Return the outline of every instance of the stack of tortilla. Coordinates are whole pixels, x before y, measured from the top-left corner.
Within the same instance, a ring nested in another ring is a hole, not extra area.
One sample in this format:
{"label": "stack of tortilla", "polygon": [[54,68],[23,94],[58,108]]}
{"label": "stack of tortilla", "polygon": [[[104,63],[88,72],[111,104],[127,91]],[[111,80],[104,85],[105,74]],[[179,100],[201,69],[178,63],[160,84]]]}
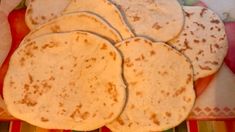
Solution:
{"label": "stack of tortilla", "polygon": [[195,100],[194,82],[199,79],[213,74],[218,71],[227,52],[227,40],[223,23],[215,13],[205,7],[181,7],[177,0],[77,0],[57,0],[56,6],[52,0],[29,0],[26,15],[26,22],[31,31],[24,39],[11,58],[8,71],[4,81],[4,100],[10,113],[15,117],[37,126],[50,129],[69,129],[83,131],[93,130],[105,125],[115,132],[137,132],[162,131],[176,126],[185,120],[193,107]]}

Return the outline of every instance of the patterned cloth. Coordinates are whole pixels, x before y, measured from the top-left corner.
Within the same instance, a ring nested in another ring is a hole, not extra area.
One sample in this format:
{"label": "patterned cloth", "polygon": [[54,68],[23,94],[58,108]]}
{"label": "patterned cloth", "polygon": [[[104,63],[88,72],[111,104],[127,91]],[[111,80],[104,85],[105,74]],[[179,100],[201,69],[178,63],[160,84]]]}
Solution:
{"label": "patterned cloth", "polygon": [[[184,122],[178,126],[172,129],[165,131],[166,132],[235,132],[235,119],[233,120],[215,121],[202,121],[190,120],[186,122]],[[20,121],[10,121],[12,122],[7,121],[3,121],[1,122],[0,123],[0,132],[77,132],[79,131],[65,130],[48,130],[36,127],[24,122]],[[102,128],[91,132],[110,132],[108,129],[103,127],[104,128]]]}

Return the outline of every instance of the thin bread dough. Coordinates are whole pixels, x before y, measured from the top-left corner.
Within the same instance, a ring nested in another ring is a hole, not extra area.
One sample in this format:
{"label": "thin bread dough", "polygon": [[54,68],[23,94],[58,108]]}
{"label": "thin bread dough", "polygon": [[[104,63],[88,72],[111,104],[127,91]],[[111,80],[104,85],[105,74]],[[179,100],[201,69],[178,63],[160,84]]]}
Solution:
{"label": "thin bread dough", "polygon": [[117,5],[125,17],[127,23],[135,34],[138,36],[143,36],[155,41],[161,41],[165,42],[170,40],[177,36],[181,31],[183,27],[184,23],[184,18],[183,11],[181,7],[181,6],[177,0],[110,0]]}
{"label": "thin bread dough", "polygon": [[4,81],[3,95],[7,108],[12,115],[17,118],[25,121],[29,123],[43,128],[52,129],[69,129],[83,131],[94,130],[114,120],[121,112],[124,106],[126,99],[126,91],[122,76],[122,59],[119,53],[113,45],[106,40],[98,36],[86,32],[76,31],[77,32],[59,33],[50,34],[41,36],[30,41],[18,48],[11,58],[8,71]]}
{"label": "thin bread dough", "polygon": [[227,53],[228,48],[228,44],[224,25],[222,21],[215,13],[208,9],[204,7],[194,6],[192,7],[188,6],[184,6],[183,8],[185,12],[185,25],[183,30],[178,37],[169,42],[169,44],[187,56],[191,61],[193,65],[194,71],[194,79],[196,80],[213,74],[219,70]]}
{"label": "thin bread dough", "polygon": [[127,25],[126,24],[120,12],[117,7],[108,0],[72,0],[68,7],[65,9],[65,13],[69,13],[79,11],[85,11],[93,13],[101,17],[105,20],[114,28],[119,32],[123,39],[134,37],[134,35]]}
{"label": "thin bread dough", "polygon": [[85,12],[73,12],[75,13],[71,13],[63,15],[45,24],[30,32],[25,39],[25,40],[32,39],[44,34],[60,32],[72,31],[76,30],[80,30],[89,32],[94,33],[107,39],[111,42],[114,43],[120,42],[122,39],[119,33],[109,25],[109,24],[99,17],[91,13]]}
{"label": "thin bread dough", "polygon": [[26,23],[27,25],[30,29],[34,29],[40,25],[41,25],[48,22],[49,21],[61,15],[64,9],[67,7],[71,0],[56,0],[56,3],[55,0],[28,0],[27,3],[28,4],[27,7],[25,18]]}
{"label": "thin bread dough", "polygon": [[194,104],[195,98],[195,94],[193,86],[193,72],[191,64],[187,58],[176,50],[164,43],[159,42],[153,43],[147,39],[137,37],[139,38],[133,38],[117,44],[116,46],[121,52],[124,59],[124,77],[127,83],[128,89],[128,93],[127,104],[122,114],[113,122],[106,126],[114,132],[139,132],[162,131],[176,126],[186,119],[190,112]]}

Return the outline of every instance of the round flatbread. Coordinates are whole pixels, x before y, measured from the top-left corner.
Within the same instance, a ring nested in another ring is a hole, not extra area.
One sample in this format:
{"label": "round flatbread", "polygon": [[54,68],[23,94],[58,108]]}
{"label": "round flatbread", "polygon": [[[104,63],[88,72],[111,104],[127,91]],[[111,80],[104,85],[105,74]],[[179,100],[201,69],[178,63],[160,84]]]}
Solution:
{"label": "round flatbread", "polygon": [[1,38],[0,45],[0,68],[7,57],[8,54],[11,48],[12,40],[11,32],[10,27],[8,20],[8,18],[6,14],[2,11],[0,9],[0,22],[1,20],[0,27],[0,40]]}
{"label": "round flatbread", "polygon": [[92,34],[85,32],[76,31],[76,32],[50,34],[42,36],[30,41],[18,48],[11,58],[8,71],[4,81],[3,95],[7,108],[12,115],[17,118],[37,126],[50,129],[69,129],[83,131],[96,129],[114,120],[121,112],[124,106],[126,98],[126,91],[122,76],[122,59],[119,53],[114,46],[104,39]]}
{"label": "round flatbread", "polygon": [[168,43],[174,47],[182,53],[186,55],[191,61],[193,65],[194,71],[194,79],[196,80],[210,75],[216,72],[220,67],[227,53],[228,47],[224,24],[216,14],[210,10],[206,8],[197,6],[192,7],[188,6],[184,6],[183,8],[185,12],[185,25],[183,30],[178,37]]}
{"label": "round flatbread", "polygon": [[194,104],[195,98],[195,93],[193,87],[193,72],[191,64],[187,58],[176,50],[165,44],[160,42],[156,43],[153,43],[146,39],[142,38],[132,38],[134,39],[127,40],[116,45],[116,46],[121,52],[124,59],[124,75],[128,88],[128,93],[127,104],[123,112],[120,117],[110,124],[106,125],[114,132],[139,132],[162,131],[176,126],[186,119]]}
{"label": "round flatbread", "polygon": [[63,32],[78,30],[80,30],[90,32],[96,34],[105,38],[109,40],[110,42],[115,43],[120,42],[122,39],[119,33],[115,30],[102,19],[99,17],[93,14],[86,12],[76,12],[74,13],[66,14],[59,17],[41,26],[35,30],[32,31],[25,39],[25,40],[30,39],[32,39],[44,34],[50,33]]}
{"label": "round flatbread", "polygon": [[53,0],[31,0],[27,1],[27,9],[25,17],[26,23],[29,28],[32,29],[36,28],[36,27],[49,21],[52,19],[57,17],[61,15],[62,11],[67,7],[70,2],[70,0],[56,0],[56,2]]}
{"label": "round flatbread", "polygon": [[143,36],[151,39],[155,41],[168,41],[172,39],[178,35],[181,31],[183,27],[184,21],[184,17],[183,12],[181,6],[177,0],[112,0],[119,8],[126,18],[127,19],[127,23],[131,28],[135,34],[139,36]]}
{"label": "round flatbread", "polygon": [[119,32],[123,39],[134,37],[134,35],[124,21],[122,16],[120,12],[116,6],[112,4],[109,0],[72,0],[68,7],[65,9],[65,13],[68,13],[78,11],[85,11],[93,13],[101,17],[105,20],[114,28]]}

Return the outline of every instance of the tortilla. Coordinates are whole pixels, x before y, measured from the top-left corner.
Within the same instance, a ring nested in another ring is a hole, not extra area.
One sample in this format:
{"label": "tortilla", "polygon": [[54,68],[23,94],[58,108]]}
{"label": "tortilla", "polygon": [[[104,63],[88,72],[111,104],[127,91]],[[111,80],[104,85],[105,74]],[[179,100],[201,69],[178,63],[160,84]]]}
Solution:
{"label": "tortilla", "polygon": [[120,12],[116,6],[112,4],[109,0],[72,0],[68,7],[65,9],[65,13],[69,13],[77,11],[85,11],[93,13],[101,17],[105,20],[114,28],[119,32],[123,39],[134,37],[134,35],[124,21],[122,16]]}
{"label": "tortilla", "polygon": [[57,17],[61,15],[62,11],[67,7],[70,2],[70,0],[56,0],[56,2],[53,0],[30,0],[28,3],[27,9],[25,17],[26,23],[29,28],[32,29],[36,28],[36,27],[49,21],[52,19]]}
{"label": "tortilla", "polygon": [[186,119],[194,104],[195,98],[195,93],[193,87],[193,73],[192,66],[188,59],[182,54],[164,43],[159,42],[153,43],[146,39],[138,37],[139,38],[133,38],[117,44],[116,46],[120,51],[124,59],[124,77],[128,86],[128,97],[126,106],[122,114],[113,123],[106,125],[114,132],[116,131],[121,132],[137,132],[158,131],[162,131],[176,126]]}
{"label": "tortilla", "polygon": [[181,31],[183,27],[184,21],[184,17],[183,12],[181,6],[177,0],[110,0],[112,1],[117,5],[126,18],[128,24],[131,28],[134,33],[138,36],[143,36],[151,39],[155,41],[163,41],[165,42],[170,40],[177,36]]}
{"label": "tortilla", "polygon": [[94,33],[103,37],[107,39],[111,42],[113,43],[120,42],[122,39],[118,32],[115,30],[110,26],[103,20],[99,17],[93,14],[86,12],[74,12],[76,13],[72,13],[61,16],[41,26],[35,30],[30,33],[26,38],[25,40],[35,38],[41,35],[49,33],[62,32],[78,30],[88,31],[89,32]]}
{"label": "tortilla", "polygon": [[173,40],[169,42],[171,46],[175,47],[178,50],[189,58],[193,64],[195,80],[211,75],[218,71],[227,53],[228,47],[224,24],[216,14],[210,10],[204,7],[199,7],[195,6],[195,7],[184,6],[183,8],[185,11],[185,25],[183,30],[179,36]]}
{"label": "tortilla", "polygon": [[10,26],[8,22],[7,14],[6,14],[2,11],[0,9],[0,22],[1,20],[0,27],[0,40],[1,38],[0,45],[0,67],[1,67],[7,56],[9,52],[11,47],[12,39],[11,33]]}
{"label": "tortilla", "polygon": [[83,131],[96,129],[114,120],[120,113],[124,106],[126,98],[126,91],[122,76],[122,59],[119,53],[113,45],[104,39],[95,35],[86,32],[76,31],[77,32],[61,33],[57,33],[41,36],[24,44],[18,48],[11,58],[8,71],[4,81],[3,95],[7,108],[12,115],[17,118],[25,121],[29,123],[43,128],[52,129],[69,129]]}

